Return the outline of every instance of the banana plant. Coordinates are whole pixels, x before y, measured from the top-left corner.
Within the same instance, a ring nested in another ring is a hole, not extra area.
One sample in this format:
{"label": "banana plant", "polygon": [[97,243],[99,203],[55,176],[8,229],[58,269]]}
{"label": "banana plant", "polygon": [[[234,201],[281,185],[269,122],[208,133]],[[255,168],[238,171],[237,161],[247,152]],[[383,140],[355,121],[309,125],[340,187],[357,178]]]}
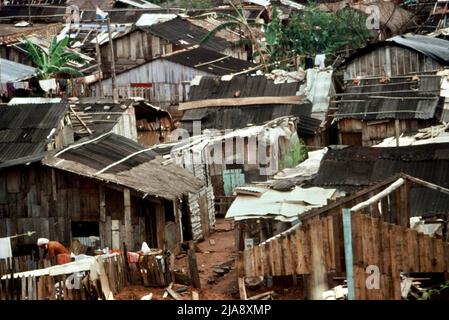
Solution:
{"label": "banana plant", "polygon": [[48,51],[28,39],[24,39],[23,42],[24,46],[28,53],[30,58],[37,68],[37,77],[42,80],[54,78],[59,74],[66,74],[78,77],[83,76],[83,73],[73,67],[67,66],[70,61],[81,63],[86,62],[79,54],[72,52],[66,50],[70,39],[66,37],[58,41],[56,37],[54,37],[51,42]]}

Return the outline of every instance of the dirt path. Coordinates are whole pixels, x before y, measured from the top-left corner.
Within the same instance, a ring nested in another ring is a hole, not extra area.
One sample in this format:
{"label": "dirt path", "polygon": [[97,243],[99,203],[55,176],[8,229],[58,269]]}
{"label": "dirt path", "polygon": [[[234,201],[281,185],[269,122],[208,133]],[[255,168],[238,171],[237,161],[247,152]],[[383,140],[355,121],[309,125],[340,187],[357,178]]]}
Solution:
{"label": "dirt path", "polygon": [[[234,231],[231,227],[230,223],[222,218],[216,220],[216,231],[207,239],[197,244],[201,252],[196,252],[197,261],[200,277],[201,285],[201,289],[197,290],[202,300],[226,300],[239,298],[237,283],[235,272]],[[166,288],[151,288],[138,285],[133,286],[129,286],[123,290],[120,294],[116,295],[115,299],[120,300],[140,300],[142,297],[151,293],[153,294],[153,300],[162,300]],[[230,265],[230,271],[219,277],[214,271],[215,267],[225,263]],[[186,256],[175,261],[175,268],[187,268],[187,263]],[[192,288],[187,288],[188,290],[180,295],[185,299],[190,301]],[[174,289],[185,286],[175,284]],[[164,299],[171,299],[169,297]]]}

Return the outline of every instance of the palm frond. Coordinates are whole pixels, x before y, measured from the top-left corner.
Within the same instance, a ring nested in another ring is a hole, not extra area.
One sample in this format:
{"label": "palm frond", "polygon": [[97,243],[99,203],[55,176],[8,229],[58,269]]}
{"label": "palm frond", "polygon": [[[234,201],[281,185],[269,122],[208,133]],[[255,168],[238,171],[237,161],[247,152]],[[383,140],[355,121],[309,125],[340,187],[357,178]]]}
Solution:
{"label": "palm frond", "polygon": [[42,67],[45,63],[44,62],[45,51],[44,53],[43,49],[36,45],[28,39],[24,39],[23,43],[25,48],[34,64],[38,66],[38,67]]}
{"label": "palm frond", "polygon": [[74,68],[70,67],[62,67],[58,68],[59,73],[61,73],[71,75],[76,77],[80,77],[84,76],[84,74],[78,70]]}

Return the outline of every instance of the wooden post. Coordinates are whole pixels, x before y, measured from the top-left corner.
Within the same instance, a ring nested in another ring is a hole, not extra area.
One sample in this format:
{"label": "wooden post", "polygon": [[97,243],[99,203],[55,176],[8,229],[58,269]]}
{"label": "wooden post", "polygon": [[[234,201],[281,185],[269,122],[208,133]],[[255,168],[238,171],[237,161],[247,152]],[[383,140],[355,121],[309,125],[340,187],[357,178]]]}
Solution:
{"label": "wooden post", "polygon": [[129,265],[128,256],[128,252],[127,247],[124,241],[123,243],[124,254],[125,264],[125,268],[126,278],[128,283],[131,284],[131,279]]}
{"label": "wooden post", "polygon": [[131,203],[130,190],[126,187],[123,192],[124,198],[124,214],[125,236],[124,238],[127,245],[130,250],[132,250],[133,246],[132,235],[131,214]]}
{"label": "wooden post", "polygon": [[156,234],[157,244],[157,248],[164,250],[165,249],[165,215],[164,206],[162,202],[160,202],[156,204],[156,228],[155,232],[158,234]]}
{"label": "wooden post", "polygon": [[400,121],[401,120],[397,119],[395,121],[395,132],[396,142],[396,146],[399,147],[400,128]]}
{"label": "wooden post", "polygon": [[193,241],[189,241],[188,258],[188,262],[191,280],[194,288],[201,288],[201,285],[199,275],[195,250],[194,243]]}
{"label": "wooden post", "polygon": [[108,31],[109,39],[111,54],[111,59],[112,87],[113,99],[116,104],[118,101],[118,95],[116,79],[115,59],[114,46],[113,40],[112,37],[110,23],[110,19],[108,15],[107,22],[107,27]]}
{"label": "wooden post", "polygon": [[351,210],[346,208],[342,210],[343,216],[343,222],[344,244],[345,261],[346,267],[346,271],[348,290],[348,300],[354,300],[355,298],[354,280],[353,265],[352,237],[351,220]]}
{"label": "wooden post", "polygon": [[245,282],[244,277],[239,277],[238,280],[239,291],[240,295],[240,299],[243,300],[247,300],[247,295],[245,286]]}
{"label": "wooden post", "polygon": [[106,235],[107,230],[106,225],[106,215],[105,196],[105,192],[104,187],[101,183],[99,186],[99,192],[100,204],[99,202],[100,210],[100,220],[99,222],[101,248],[112,245],[110,243],[106,243],[106,239],[108,238]]}
{"label": "wooden post", "polygon": [[[96,32],[95,38],[96,40],[96,53],[97,61],[99,76],[99,80],[98,85],[99,83],[99,88],[100,98],[104,98],[104,94],[102,86],[102,76],[101,63],[102,65],[101,56],[101,52],[98,40],[98,30],[100,26],[97,19],[96,20],[96,28],[95,26]],[[111,44],[112,46],[112,41]]]}

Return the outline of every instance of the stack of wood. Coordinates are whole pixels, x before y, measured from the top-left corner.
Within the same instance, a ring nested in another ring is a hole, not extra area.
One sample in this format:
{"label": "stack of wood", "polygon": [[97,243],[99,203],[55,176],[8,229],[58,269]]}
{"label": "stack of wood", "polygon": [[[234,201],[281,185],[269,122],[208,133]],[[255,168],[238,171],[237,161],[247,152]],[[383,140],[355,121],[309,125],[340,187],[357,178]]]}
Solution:
{"label": "stack of wood", "polygon": [[145,286],[153,286],[160,287],[169,285],[174,279],[174,275],[169,266],[168,259],[162,255],[160,250],[154,254],[152,253],[144,256],[140,264],[140,268],[142,276],[143,281]]}
{"label": "stack of wood", "polygon": [[72,125],[73,130],[79,134],[81,136],[88,136],[92,134],[94,132],[90,129],[93,125],[93,121],[92,116],[84,112],[79,110],[80,109],[75,106],[77,105],[70,105],[70,122]]}

